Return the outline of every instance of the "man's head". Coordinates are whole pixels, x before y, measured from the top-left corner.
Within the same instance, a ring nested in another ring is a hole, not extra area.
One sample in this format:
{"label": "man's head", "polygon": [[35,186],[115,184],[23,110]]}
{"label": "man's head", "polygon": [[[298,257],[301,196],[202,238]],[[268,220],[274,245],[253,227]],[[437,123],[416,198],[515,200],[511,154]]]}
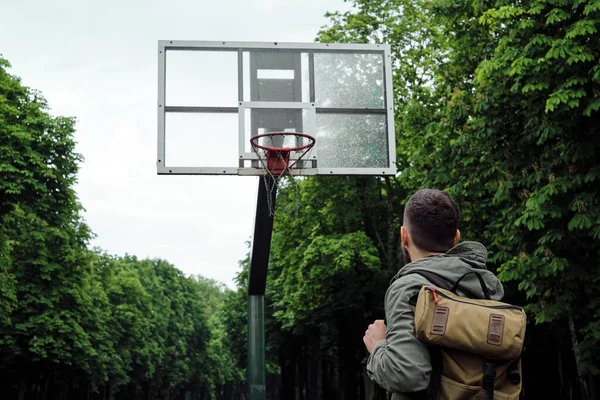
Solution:
{"label": "man's head", "polygon": [[460,213],[457,205],[448,194],[442,191],[433,189],[424,189],[417,192],[410,198],[405,207],[403,225],[401,229],[402,245],[406,252],[410,253],[410,258],[414,261],[418,258],[434,253],[443,253],[449,250],[458,242],[460,235],[458,228]]}

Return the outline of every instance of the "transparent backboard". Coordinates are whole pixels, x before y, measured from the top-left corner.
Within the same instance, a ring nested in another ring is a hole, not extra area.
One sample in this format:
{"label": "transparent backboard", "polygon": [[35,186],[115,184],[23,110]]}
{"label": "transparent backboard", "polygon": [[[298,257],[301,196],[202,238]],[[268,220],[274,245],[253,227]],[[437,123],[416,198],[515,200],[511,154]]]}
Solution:
{"label": "transparent backboard", "polygon": [[158,42],[158,145],[157,172],[161,174],[262,175],[266,172],[249,142],[252,136],[272,132],[301,132],[312,136],[317,140],[309,153],[290,170],[295,175],[395,175],[396,168],[390,48],[383,44],[341,44],[168,41]]}

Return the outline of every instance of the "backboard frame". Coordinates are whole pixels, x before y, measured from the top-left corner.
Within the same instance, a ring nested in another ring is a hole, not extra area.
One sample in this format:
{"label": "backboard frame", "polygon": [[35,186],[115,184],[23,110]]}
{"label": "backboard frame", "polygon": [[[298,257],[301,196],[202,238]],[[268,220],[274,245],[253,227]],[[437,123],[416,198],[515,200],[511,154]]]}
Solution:
{"label": "backboard frame", "polygon": [[[390,46],[386,44],[297,43],[267,42],[191,41],[185,40],[158,40],[158,95],[157,110],[158,116],[157,171],[158,175],[228,175],[261,176],[266,172],[260,167],[252,168],[244,166],[244,160],[258,160],[256,153],[247,152],[244,133],[245,127],[245,110],[251,108],[308,109],[308,129],[304,133],[315,135],[316,114],[386,115],[388,166],[379,168],[325,168],[317,166],[316,168],[295,168],[291,170],[291,175],[365,175],[388,176],[397,174],[393,101],[392,67]],[[243,52],[255,50],[284,50],[307,51],[312,64],[315,52],[381,54],[383,58],[383,85],[385,92],[383,108],[320,108],[315,106],[314,67],[310,69],[310,102],[245,101],[242,82],[244,74]],[[168,51],[229,51],[238,53],[238,70],[239,88],[237,107],[183,106],[166,106],[166,57]],[[168,112],[181,113],[237,113],[239,124],[239,151],[240,159],[238,167],[211,167],[169,166],[166,159],[166,116]],[[318,140],[309,158],[318,160]]]}

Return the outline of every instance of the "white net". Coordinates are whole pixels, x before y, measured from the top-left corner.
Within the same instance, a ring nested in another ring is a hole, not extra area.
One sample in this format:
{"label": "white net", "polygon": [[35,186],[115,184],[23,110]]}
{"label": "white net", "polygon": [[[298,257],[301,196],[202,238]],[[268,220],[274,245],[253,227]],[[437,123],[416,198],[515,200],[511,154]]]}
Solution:
{"label": "white net", "polygon": [[[311,163],[310,158],[310,153],[315,143],[315,139],[308,135],[295,132],[273,132],[256,136],[251,139],[252,150],[258,155],[259,162],[264,172],[265,185],[269,193],[267,197],[269,210],[270,215],[274,215],[275,209],[274,205],[271,200],[273,191],[281,181],[281,177],[289,177],[288,183],[294,185],[296,193],[299,195],[298,183],[293,179],[300,176],[305,163]],[[292,168],[296,173],[292,174]]]}

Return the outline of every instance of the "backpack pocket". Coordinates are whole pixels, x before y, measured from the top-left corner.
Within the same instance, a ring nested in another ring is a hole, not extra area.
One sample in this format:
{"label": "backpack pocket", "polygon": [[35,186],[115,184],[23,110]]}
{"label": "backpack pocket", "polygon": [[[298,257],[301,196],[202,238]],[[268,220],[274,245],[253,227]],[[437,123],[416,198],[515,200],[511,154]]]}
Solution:
{"label": "backpack pocket", "polygon": [[415,309],[415,330],[417,338],[423,342],[438,346],[459,350],[477,355],[492,360],[517,360],[522,353],[525,335],[526,317],[524,310],[520,307],[497,301],[489,300],[471,299],[458,296],[451,292],[434,286],[423,286],[419,292]]}

